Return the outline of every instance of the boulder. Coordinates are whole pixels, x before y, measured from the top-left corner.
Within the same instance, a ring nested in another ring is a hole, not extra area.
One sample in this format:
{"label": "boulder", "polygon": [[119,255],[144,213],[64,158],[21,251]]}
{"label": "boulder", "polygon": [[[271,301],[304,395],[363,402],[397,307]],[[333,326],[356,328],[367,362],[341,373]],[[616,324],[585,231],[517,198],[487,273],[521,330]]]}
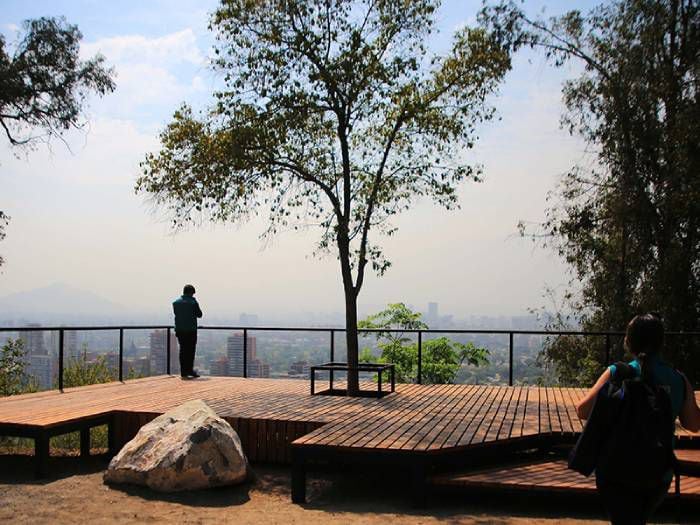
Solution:
{"label": "boulder", "polygon": [[217,415],[207,404],[200,400],[188,402],[160,416],[141,428],[137,434],[111,461],[104,475],[105,482],[145,485],[157,491],[166,492],[189,490],[240,483],[246,479],[248,474],[248,462],[243,452],[238,435],[228,423]]}

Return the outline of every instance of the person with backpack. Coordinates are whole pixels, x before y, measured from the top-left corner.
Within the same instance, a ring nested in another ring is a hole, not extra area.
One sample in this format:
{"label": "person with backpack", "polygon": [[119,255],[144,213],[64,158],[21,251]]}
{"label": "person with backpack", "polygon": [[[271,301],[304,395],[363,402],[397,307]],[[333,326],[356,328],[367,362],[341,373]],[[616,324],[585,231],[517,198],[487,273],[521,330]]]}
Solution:
{"label": "person with backpack", "polygon": [[664,339],[664,325],[658,314],[645,314],[634,317],[628,324],[624,342],[625,349],[635,358],[628,363],[619,362],[609,366],[576,407],[579,418],[589,420],[574,451],[580,456],[570,458],[569,467],[586,474],[583,463],[596,470],[596,485],[612,524],[644,524],[664,499],[673,478],[675,421],[678,417],[683,427],[694,432],[700,430],[700,409],[696,402],[693,389],[685,375],[666,364],[660,355]]}

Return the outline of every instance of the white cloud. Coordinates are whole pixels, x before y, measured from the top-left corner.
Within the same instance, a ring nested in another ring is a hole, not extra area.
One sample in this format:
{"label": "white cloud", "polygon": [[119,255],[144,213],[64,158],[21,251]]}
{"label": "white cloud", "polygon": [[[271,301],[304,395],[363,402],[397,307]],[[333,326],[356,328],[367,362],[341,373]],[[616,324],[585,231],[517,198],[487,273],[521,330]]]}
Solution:
{"label": "white cloud", "polygon": [[160,120],[182,101],[189,99],[191,95],[205,91],[205,84],[200,74],[208,60],[200,50],[194,29],[188,28],[180,31],[156,37],[149,37],[142,35],[122,35],[102,39],[81,45],[81,54],[86,58],[100,52],[104,55],[108,64],[114,67],[116,74],[116,92],[97,103],[98,111],[113,117],[132,118],[144,124],[144,112],[151,119]]}
{"label": "white cloud", "polygon": [[187,62],[193,64],[203,64],[204,58],[197,45],[196,35],[190,27],[181,31],[154,38],[150,38],[142,35],[125,35],[100,39],[95,42],[83,44],[80,51],[85,55],[91,56],[98,52],[103,54],[110,62],[122,62],[178,63]]}
{"label": "white cloud", "polygon": [[130,106],[136,106],[151,103],[170,105],[175,104],[182,99],[189,89],[188,85],[180,82],[171,72],[162,67],[147,63],[135,63],[118,65],[116,78],[117,90],[115,94],[119,99],[119,104],[122,108]]}

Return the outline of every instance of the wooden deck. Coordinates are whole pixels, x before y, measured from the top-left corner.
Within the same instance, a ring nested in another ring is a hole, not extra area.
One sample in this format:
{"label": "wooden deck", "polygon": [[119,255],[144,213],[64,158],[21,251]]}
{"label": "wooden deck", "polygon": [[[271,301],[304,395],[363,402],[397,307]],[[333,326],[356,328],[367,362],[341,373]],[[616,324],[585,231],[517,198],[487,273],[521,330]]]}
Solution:
{"label": "wooden deck", "polygon": [[[188,400],[202,399],[235,428],[251,461],[292,463],[295,500],[303,500],[305,471],[309,463],[349,458],[353,461],[396,461],[413,468],[416,481],[420,485],[440,461],[450,465],[494,451],[499,454],[505,449],[546,446],[564,441],[572,442],[583,427],[573,408],[585,390],[568,388],[461,385],[423,385],[397,384],[396,392],[380,399],[309,395],[309,381],[296,380],[208,377],[187,381],[170,375],[151,378],[47,392],[0,398],[0,435],[28,436],[35,439],[39,474],[45,474],[49,437],[77,429],[89,441],[89,426],[109,424],[110,448],[116,451],[150,420]],[[700,436],[679,431],[680,442],[695,442]],[[90,451],[85,443],[81,448]]]}

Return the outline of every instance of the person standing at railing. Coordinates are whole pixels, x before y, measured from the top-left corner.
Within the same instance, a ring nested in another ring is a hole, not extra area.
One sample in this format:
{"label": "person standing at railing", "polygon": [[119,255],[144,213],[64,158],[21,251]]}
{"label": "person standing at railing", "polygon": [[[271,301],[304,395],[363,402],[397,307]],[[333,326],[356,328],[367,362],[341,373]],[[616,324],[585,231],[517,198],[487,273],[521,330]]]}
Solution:
{"label": "person standing at railing", "polygon": [[184,287],[182,296],[173,302],[173,308],[175,320],[175,331],[179,346],[179,355],[181,375],[182,379],[187,379],[200,377],[198,373],[194,370],[194,363],[197,340],[197,318],[201,318],[203,315],[202,311],[197,301],[194,297],[195,289],[193,285],[187,283]]}

